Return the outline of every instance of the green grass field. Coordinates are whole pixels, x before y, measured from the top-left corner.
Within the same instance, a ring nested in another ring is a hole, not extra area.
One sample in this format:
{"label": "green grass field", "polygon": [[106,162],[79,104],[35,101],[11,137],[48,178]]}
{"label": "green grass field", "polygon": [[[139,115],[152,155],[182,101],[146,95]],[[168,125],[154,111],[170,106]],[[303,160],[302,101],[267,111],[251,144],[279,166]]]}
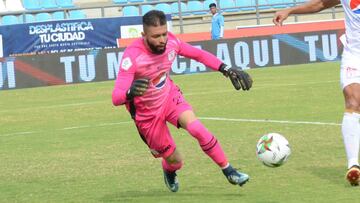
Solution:
{"label": "green grass field", "polygon": [[[351,188],[345,180],[346,162],[340,127],[343,111],[343,100],[339,82],[339,63],[319,63],[305,65],[249,70],[254,80],[253,90],[246,92],[236,92],[229,81],[218,73],[199,74],[172,77],[182,89],[186,98],[202,121],[217,137],[232,164],[250,175],[252,179],[242,188],[229,184],[217,166],[203,153],[195,140],[183,130],[171,129],[179,150],[183,153],[186,163],[178,175],[181,189],[176,193],[169,192],[163,182],[162,170],[159,159],[154,159],[138,135],[136,129],[124,107],[113,107],[111,101],[113,81],[107,82],[4,91],[0,91],[0,202],[209,202],[356,202],[360,188]],[[292,154],[288,162],[280,168],[269,168],[262,165],[255,156],[256,144],[261,135],[270,132],[279,132],[289,140],[292,150]]]}

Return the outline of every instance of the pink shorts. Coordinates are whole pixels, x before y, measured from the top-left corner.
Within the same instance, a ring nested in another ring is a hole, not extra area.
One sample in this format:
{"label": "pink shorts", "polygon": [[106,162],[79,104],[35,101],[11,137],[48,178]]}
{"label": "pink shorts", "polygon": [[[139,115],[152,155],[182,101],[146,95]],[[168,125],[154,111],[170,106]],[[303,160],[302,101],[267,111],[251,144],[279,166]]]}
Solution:
{"label": "pink shorts", "polygon": [[154,119],[143,121],[135,121],[137,127],[140,135],[149,148],[154,157],[162,157],[166,158],[172,154],[176,148],[175,143],[170,133],[167,123],[168,122],[175,126],[179,128],[178,123],[178,119],[181,113],[187,110],[192,110],[192,108],[187,102],[184,98],[180,90],[176,85],[171,90],[165,106],[163,112],[159,115],[155,116]]}

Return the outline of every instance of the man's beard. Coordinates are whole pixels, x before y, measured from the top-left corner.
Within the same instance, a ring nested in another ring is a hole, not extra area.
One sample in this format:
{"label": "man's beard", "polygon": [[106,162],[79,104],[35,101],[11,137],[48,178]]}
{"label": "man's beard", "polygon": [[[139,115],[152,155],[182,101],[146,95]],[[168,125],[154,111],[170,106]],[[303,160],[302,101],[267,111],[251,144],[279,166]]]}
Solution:
{"label": "man's beard", "polygon": [[159,55],[164,53],[166,49],[167,41],[165,44],[163,49],[161,50],[157,49],[159,48],[157,47],[156,46],[152,44],[147,40],[147,43],[152,52],[152,53],[157,54]]}

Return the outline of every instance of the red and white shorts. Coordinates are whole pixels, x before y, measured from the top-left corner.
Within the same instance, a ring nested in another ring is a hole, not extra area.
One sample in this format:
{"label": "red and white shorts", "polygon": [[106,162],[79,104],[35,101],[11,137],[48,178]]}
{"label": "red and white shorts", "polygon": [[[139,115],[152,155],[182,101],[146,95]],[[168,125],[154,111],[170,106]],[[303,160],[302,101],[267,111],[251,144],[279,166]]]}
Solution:
{"label": "red and white shorts", "polygon": [[344,53],[342,57],[340,73],[340,81],[342,89],[343,89],[347,86],[353,83],[357,83],[360,84],[360,58],[356,58],[350,54]]}
{"label": "red and white shorts", "polygon": [[360,56],[357,54],[353,54],[359,52],[354,52],[354,50],[350,49],[346,41],[345,35],[344,35],[340,37],[340,39],[344,46],[344,48],[342,56],[340,74],[340,81],[342,89],[343,89],[347,86],[353,83],[356,83],[360,84]]}

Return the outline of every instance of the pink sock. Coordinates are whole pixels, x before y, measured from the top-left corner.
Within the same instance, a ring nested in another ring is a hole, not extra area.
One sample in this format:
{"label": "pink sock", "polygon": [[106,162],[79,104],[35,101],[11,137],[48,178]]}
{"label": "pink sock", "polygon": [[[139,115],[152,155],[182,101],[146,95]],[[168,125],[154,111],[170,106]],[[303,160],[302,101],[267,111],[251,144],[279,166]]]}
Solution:
{"label": "pink sock", "polygon": [[204,152],[217,164],[222,168],[224,168],[228,163],[227,159],[219,143],[215,137],[210,133],[198,119],[187,125],[186,130],[194,137],[198,140],[199,144]]}
{"label": "pink sock", "polygon": [[167,163],[168,162],[164,159],[162,159],[162,166],[165,171],[170,172],[174,172],[178,170],[182,167],[183,163],[182,161],[178,163],[171,164]]}

